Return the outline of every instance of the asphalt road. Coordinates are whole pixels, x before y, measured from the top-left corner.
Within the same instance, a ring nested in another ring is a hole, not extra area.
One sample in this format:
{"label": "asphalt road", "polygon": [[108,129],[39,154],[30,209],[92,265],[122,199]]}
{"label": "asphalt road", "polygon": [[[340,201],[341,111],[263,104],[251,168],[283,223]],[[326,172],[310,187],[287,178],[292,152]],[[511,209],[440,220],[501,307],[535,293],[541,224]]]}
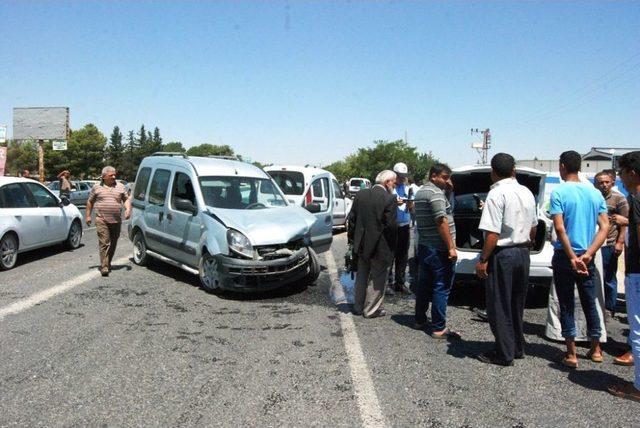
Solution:
{"label": "asphalt road", "polygon": [[21,255],[17,268],[0,274],[0,426],[58,426],[62,425],[161,426],[223,425],[228,426],[501,426],[638,426],[638,404],[614,398],[603,390],[611,382],[632,379],[632,369],[613,365],[610,353],[617,355],[625,339],[622,334],[627,325],[614,320],[608,328],[616,343],[606,345],[606,361],[600,365],[581,358],[579,368],[570,372],[557,363],[563,346],[543,338],[546,308],[533,306],[526,310],[527,357],[509,368],[483,365],[473,355],[492,347],[490,329],[468,309],[477,302],[479,290],[470,285],[456,288],[449,311],[450,325],[464,334],[462,342],[439,341],[408,327],[412,320],[413,302],[407,295],[386,298],[387,317],[368,320],[345,313],[345,306],[333,302],[344,291],[338,279],[346,241],[344,234],[336,234],[331,252],[320,255],[324,270],[314,287],[296,286],[274,292],[246,295],[205,293],[194,276],[156,261],[148,267],[137,267],[129,260],[132,248],[124,229],[115,258],[120,259],[108,279],[97,275],[98,257],[95,229],[86,230],[82,248],[69,253],[56,247]]}

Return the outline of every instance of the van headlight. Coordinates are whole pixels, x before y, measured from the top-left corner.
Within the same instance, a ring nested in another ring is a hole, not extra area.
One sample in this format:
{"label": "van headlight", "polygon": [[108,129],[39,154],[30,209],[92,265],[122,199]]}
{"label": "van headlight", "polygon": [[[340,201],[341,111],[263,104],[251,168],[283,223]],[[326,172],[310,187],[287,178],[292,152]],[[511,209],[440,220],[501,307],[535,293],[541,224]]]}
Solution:
{"label": "van headlight", "polygon": [[238,231],[233,229],[229,229],[227,233],[227,241],[230,249],[236,253],[249,258],[253,258],[253,249],[252,245],[249,240],[245,235]]}

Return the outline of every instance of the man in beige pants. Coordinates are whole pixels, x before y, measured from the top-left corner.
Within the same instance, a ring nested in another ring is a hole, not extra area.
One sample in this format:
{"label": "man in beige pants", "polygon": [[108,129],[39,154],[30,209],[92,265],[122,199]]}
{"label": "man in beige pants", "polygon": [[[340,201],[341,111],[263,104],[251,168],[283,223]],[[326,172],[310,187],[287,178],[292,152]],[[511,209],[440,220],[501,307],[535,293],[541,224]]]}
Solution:
{"label": "man in beige pants", "polygon": [[102,182],[94,186],[91,191],[86,206],[86,221],[89,226],[91,223],[91,214],[94,207],[96,214],[96,228],[99,242],[100,258],[100,271],[103,276],[108,276],[111,269],[111,264],[116,248],[118,238],[120,234],[122,220],[121,216],[121,212],[123,205],[125,210],[125,219],[129,219],[131,211],[131,203],[125,187],[120,183],[116,182],[116,169],[110,166],[105,166],[102,171]]}
{"label": "man in beige pants", "polygon": [[349,217],[349,238],[353,243],[357,258],[357,271],[355,289],[354,313],[369,318],[384,316],[386,312],[382,307],[388,271],[394,257],[396,229],[396,213],[397,199],[391,193],[395,185],[396,175],[393,171],[385,170],[378,174],[376,178],[376,185],[370,189],[361,189],[356,195]]}

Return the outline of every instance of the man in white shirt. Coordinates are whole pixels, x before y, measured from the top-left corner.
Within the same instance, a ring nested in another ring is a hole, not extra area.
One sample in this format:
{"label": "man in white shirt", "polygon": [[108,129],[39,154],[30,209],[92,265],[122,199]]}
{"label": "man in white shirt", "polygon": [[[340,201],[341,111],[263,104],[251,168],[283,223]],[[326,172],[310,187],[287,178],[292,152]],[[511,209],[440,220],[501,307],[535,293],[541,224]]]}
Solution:
{"label": "man in white shirt", "polygon": [[491,160],[491,176],[493,183],[485,201],[479,227],[485,234],[483,248],[480,259],[476,265],[476,273],[479,278],[486,279],[486,302],[489,321],[496,342],[494,351],[478,355],[478,359],[483,362],[505,366],[512,366],[514,358],[524,358],[523,315],[529,276],[530,260],[529,251],[530,243],[534,241],[537,224],[536,201],[530,190],[518,183],[515,177],[515,160],[510,154],[498,153]]}

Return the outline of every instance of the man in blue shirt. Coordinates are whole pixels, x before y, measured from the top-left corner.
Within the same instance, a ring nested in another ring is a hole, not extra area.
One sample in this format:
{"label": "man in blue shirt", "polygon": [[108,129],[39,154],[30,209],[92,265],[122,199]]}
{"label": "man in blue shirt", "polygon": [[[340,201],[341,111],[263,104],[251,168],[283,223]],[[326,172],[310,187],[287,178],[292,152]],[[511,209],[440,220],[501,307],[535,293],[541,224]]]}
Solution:
{"label": "man in blue shirt", "polygon": [[413,192],[407,182],[408,167],[405,163],[399,162],[394,165],[393,170],[396,174],[397,179],[394,193],[397,199],[397,233],[396,246],[393,269],[390,272],[390,287],[387,288],[389,294],[393,294],[393,290],[400,292],[409,292],[405,282],[406,271],[408,260],[408,253],[410,245],[410,234],[411,216],[410,211],[412,207],[414,197]]}
{"label": "man in blue shirt", "polygon": [[576,285],[587,324],[588,334],[591,340],[591,348],[587,355],[593,362],[603,362],[599,339],[601,335],[600,320],[597,307],[594,256],[606,239],[609,227],[607,208],[603,195],[591,185],[581,182],[578,175],[581,165],[581,155],[573,150],[561,153],[559,165],[560,176],[565,182],[559,186],[551,193],[550,210],[558,240],[554,244],[554,255],[552,261],[553,277],[560,306],[560,321],[567,348],[566,353],[562,361],[565,366],[573,368],[578,366],[575,341],[576,331],[574,313],[575,298],[574,291]]}

